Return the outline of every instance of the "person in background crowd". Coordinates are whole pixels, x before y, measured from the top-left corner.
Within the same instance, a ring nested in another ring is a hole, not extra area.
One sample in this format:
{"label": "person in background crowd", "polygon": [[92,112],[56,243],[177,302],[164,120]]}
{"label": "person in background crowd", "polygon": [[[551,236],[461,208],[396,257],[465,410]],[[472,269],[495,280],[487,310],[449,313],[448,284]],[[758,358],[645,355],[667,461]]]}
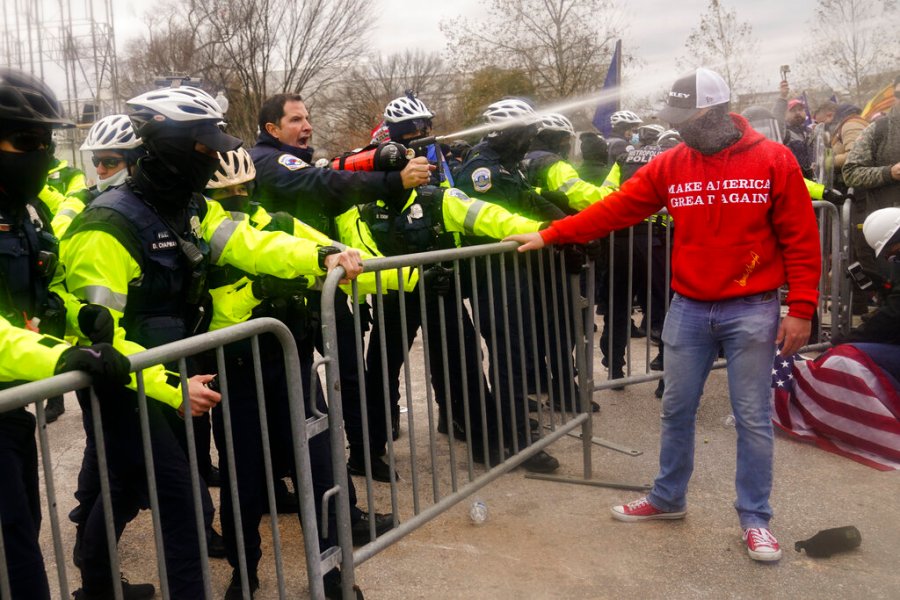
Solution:
{"label": "person in background crowd", "polygon": [[[780,560],[781,548],[769,529],[774,439],[771,415],[771,370],[778,343],[781,355],[791,355],[807,342],[818,297],[817,286],[821,265],[817,223],[801,175],[787,149],[752,130],[742,116],[729,113],[730,91],[720,75],[703,67],[675,81],[660,118],[678,127],[684,142],[640,168],[617,192],[578,214],[556,222],[540,233],[510,237],[521,244],[519,251],[538,249],[547,244],[585,242],[634,223],[666,206],[676,223],[672,267],[672,286],[675,291],[662,333],[666,349],[665,391],[662,401],[660,469],[648,496],[611,508],[614,519],[629,522],[685,517],[687,488],[693,469],[696,416],[703,387],[721,345],[728,360],[729,393],[737,425],[736,508],[749,556],[756,561]],[[788,314],[781,320],[778,287],[788,282]]]}
{"label": "person in background crowd", "polygon": [[852,149],[863,130],[869,125],[868,121],[861,116],[861,108],[852,104],[847,103],[838,105],[829,128],[831,132],[831,143],[834,173],[833,186],[845,194],[849,189],[843,180],[842,169]]}
{"label": "person in background crowd", "polygon": [[[840,334],[832,340],[833,345],[849,343],[854,345],[871,357],[877,364],[894,378],[895,388],[900,380],[900,313],[900,274],[895,270],[892,277],[890,290],[882,304],[872,316],[858,327],[845,334]],[[863,235],[874,253],[877,260],[895,264],[900,258],[900,207],[890,207],[876,210],[866,218],[863,227]]]}
{"label": "person in background crowd", "polygon": [[894,79],[894,95],[896,100],[886,116],[877,120],[861,132],[849,154],[842,169],[842,174],[845,184],[856,191],[856,204],[864,203],[864,212],[855,220],[851,220],[851,234],[856,260],[860,262],[864,271],[876,284],[876,288],[884,289],[883,283],[891,278],[887,263],[876,263],[874,254],[861,234],[862,219],[877,210],[900,205],[900,75]]}
{"label": "person in background crowd", "polygon": [[621,110],[613,113],[610,117],[610,122],[612,129],[612,133],[606,139],[608,147],[608,161],[610,164],[614,163],[624,154],[635,147],[639,142],[639,137],[636,128],[644,122],[633,112],[628,110]]}

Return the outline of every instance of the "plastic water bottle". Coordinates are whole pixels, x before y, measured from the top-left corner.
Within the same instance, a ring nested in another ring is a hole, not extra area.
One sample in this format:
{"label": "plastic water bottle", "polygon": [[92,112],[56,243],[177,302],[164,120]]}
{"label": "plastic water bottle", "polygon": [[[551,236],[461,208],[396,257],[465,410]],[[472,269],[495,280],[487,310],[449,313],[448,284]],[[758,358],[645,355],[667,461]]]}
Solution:
{"label": "plastic water bottle", "polygon": [[723,420],[723,425],[726,427],[734,427],[735,425],[735,418],[733,414],[728,414]]}
{"label": "plastic water bottle", "polygon": [[486,503],[480,499],[475,499],[470,506],[469,515],[472,522],[477,525],[483,524],[488,519],[488,508]]}

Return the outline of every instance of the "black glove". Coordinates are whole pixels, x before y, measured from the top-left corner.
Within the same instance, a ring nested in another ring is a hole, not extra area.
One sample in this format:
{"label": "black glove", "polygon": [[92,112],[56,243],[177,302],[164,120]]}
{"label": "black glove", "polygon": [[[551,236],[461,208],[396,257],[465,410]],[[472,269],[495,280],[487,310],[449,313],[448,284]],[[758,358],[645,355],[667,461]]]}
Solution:
{"label": "black glove", "polygon": [[568,244],[559,246],[559,251],[562,254],[565,271],[570,274],[579,274],[585,270],[587,257],[584,246],[577,244]]}
{"label": "black glove", "polygon": [[267,275],[263,275],[253,280],[251,290],[256,299],[289,298],[301,294],[308,290],[307,278],[303,277],[292,279],[282,279]]}
{"label": "black glove", "polygon": [[584,245],[585,255],[591,260],[597,263],[606,258],[609,242],[607,238],[603,238],[599,239],[595,239],[590,241]]}
{"label": "black glove", "polygon": [[113,318],[111,314],[107,308],[101,305],[93,304],[86,304],[79,310],[78,317],[78,325],[84,335],[94,344],[104,343],[109,344],[113,342],[115,326]]}
{"label": "black glove", "polygon": [[841,191],[833,188],[826,188],[823,192],[823,200],[837,204],[844,202],[845,196]]}
{"label": "black glove", "polygon": [[131,367],[129,359],[123,355],[109,344],[101,343],[89,347],[81,346],[76,346],[66,349],[60,357],[55,369],[55,374],[77,370],[85,371],[94,378],[95,384],[118,385],[125,385],[129,383]]}
{"label": "black glove", "polygon": [[438,265],[434,265],[424,271],[422,276],[424,280],[426,293],[432,293],[441,296],[446,296],[451,290],[453,270]]}
{"label": "black glove", "polygon": [[547,200],[566,214],[574,214],[578,211],[574,209],[569,205],[569,198],[563,191],[553,191],[545,189],[542,189],[540,193],[543,198]]}

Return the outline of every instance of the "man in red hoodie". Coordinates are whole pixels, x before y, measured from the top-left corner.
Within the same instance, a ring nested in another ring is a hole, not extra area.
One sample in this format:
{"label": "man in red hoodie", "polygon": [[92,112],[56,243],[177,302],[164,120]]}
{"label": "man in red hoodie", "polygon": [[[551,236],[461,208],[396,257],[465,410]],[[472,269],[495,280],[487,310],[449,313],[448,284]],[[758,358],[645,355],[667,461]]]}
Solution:
{"label": "man in red hoodie", "polygon": [[[660,469],[650,493],[645,498],[611,508],[613,517],[626,522],[683,518],[686,513],[686,492],[693,468],[696,413],[703,387],[720,346],[725,350],[731,402],[737,428],[736,507],[750,557],[769,562],[781,558],[781,548],[767,527],[773,511],[768,503],[772,484],[773,435],[770,411],[771,370],[778,344],[782,355],[790,356],[807,342],[818,297],[817,286],[821,262],[816,219],[797,161],[785,146],[771,141],[752,129],[743,117],[728,112],[730,92],[724,80],[711,70],[701,68],[675,82],[659,118],[678,128],[684,142],[643,167],[616,192],[578,214],[555,222],[540,233],[512,236],[523,252],[555,243],[583,243],[632,225],[665,206],[676,222],[672,258],[672,288],[676,292],[665,321],[662,338],[666,348],[665,393],[662,400]],[[788,315],[780,320],[779,287],[788,282]]]}

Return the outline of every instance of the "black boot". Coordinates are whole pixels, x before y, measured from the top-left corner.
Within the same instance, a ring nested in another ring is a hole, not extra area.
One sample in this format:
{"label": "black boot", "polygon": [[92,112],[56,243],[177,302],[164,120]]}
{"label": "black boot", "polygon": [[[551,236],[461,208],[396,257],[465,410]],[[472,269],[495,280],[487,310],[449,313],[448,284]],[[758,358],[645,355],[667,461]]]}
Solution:
{"label": "black boot", "polygon": [[48,399],[45,410],[45,415],[46,423],[51,423],[56,421],[65,411],[64,400],[63,396],[56,396],[56,397]]}
{"label": "black boot", "polygon": [[[224,596],[224,600],[243,600],[243,596],[241,584],[241,579],[239,570],[235,569],[230,582],[227,588]],[[248,580],[250,595],[251,600],[259,587],[259,581],[255,572],[248,574]]]}
{"label": "black boot", "polygon": [[[154,585],[149,583],[139,584],[130,584],[124,576],[120,574],[124,600],[148,600],[154,597],[156,591]],[[115,596],[112,588],[99,592],[87,592],[82,589],[76,590],[73,594],[74,600],[114,600]]]}
{"label": "black boot", "polygon": [[[324,589],[325,597],[331,600],[343,600],[341,584],[342,582],[340,570],[334,569],[323,576]],[[360,588],[354,584],[353,588],[356,600],[364,600],[363,594]]]}

